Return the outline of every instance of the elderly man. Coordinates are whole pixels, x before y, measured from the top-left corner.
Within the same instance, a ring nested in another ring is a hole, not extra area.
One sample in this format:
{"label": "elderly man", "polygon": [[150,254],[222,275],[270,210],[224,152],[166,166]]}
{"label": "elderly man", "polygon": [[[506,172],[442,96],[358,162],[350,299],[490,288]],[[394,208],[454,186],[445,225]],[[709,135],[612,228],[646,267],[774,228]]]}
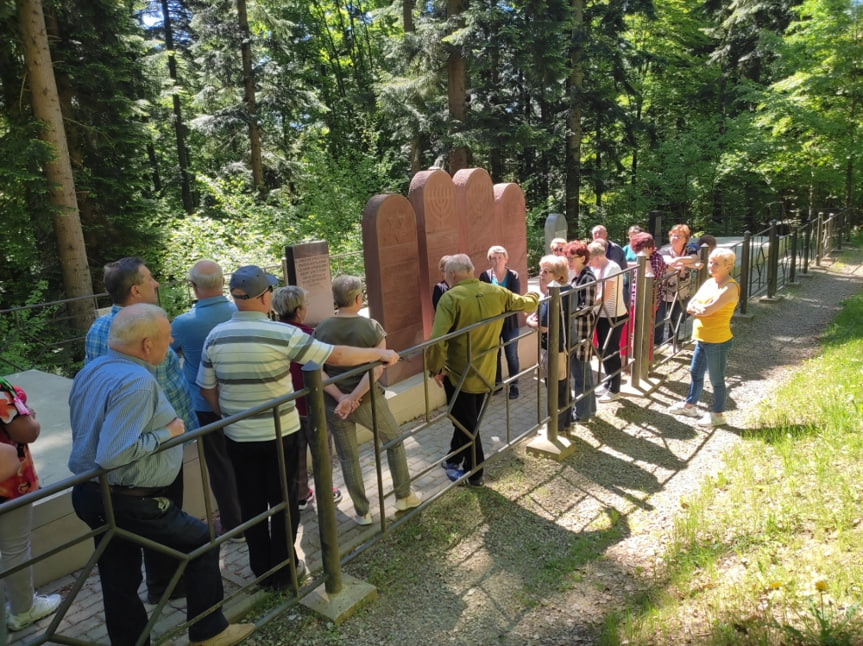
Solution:
{"label": "elderly man", "polygon": [[[183,433],[186,428],[155,380],[155,367],[162,363],[171,341],[170,325],[163,310],[152,304],[135,304],[117,313],[110,327],[107,354],[88,363],[75,377],[69,399],[73,440],[68,469],[77,475],[100,467],[111,470],[108,475],[113,513],[118,527],[188,554],[209,542],[208,525],[184,513],[180,507],[163,494],[175,479],[183,459],[180,445],[159,452],[160,444]],[[113,535],[98,562],[110,643],[123,646],[136,643],[149,620],[137,592],[141,579],[141,545]],[[223,592],[218,549],[213,549],[190,561],[186,568],[187,618],[191,621],[223,600]],[[219,609],[190,624],[188,637],[192,645],[225,646],[239,642],[254,630],[254,624],[230,624]],[[77,515],[94,530],[105,525],[107,515],[99,483],[95,480],[74,486],[71,500]],[[93,538],[98,548],[107,535],[101,533]]]}
{"label": "elderly man", "polygon": [[[378,361],[390,366],[398,360],[398,353],[384,348],[358,348],[341,345],[335,346],[317,341],[297,327],[286,325],[268,318],[272,305],[272,291],[278,280],[255,265],[236,269],[230,280],[230,290],[238,309],[230,320],[215,327],[205,341],[197,382],[204,397],[215,412],[224,416],[234,415],[293,392],[290,361],[347,366]],[[276,430],[272,411],[267,410],[224,427],[229,453],[234,464],[243,522],[282,503],[282,481],[279,476]],[[279,407],[292,533],[291,540],[286,537],[284,512],[275,513],[269,522],[259,522],[246,531],[251,569],[264,587],[282,589],[290,584],[290,575],[284,567],[289,558],[293,558],[299,574],[303,574],[305,566],[288,547],[295,541],[299,522],[297,479],[300,419],[293,401]]]}
{"label": "elderly man", "polygon": [[[494,387],[497,354],[492,350],[498,346],[503,320],[499,319],[470,332],[445,341],[441,341],[429,348],[428,359],[430,373],[439,385],[444,386],[454,422],[449,459],[443,463],[449,478],[455,482],[469,472],[468,485],[480,487],[484,485],[483,470],[484,454],[478,426],[479,420],[488,395]],[[452,332],[506,312],[534,312],[540,296],[532,291],[522,296],[499,286],[481,282],[474,277],[474,265],[466,254],[457,254],[450,257],[445,266],[445,276],[450,288],[440,299],[434,318],[431,339],[445,336]],[[456,389],[464,374],[464,380],[460,389]]]}
{"label": "elderly man", "polygon": [[[194,408],[199,424],[203,426],[219,420],[199,391],[196,382],[204,341],[211,330],[217,325],[230,319],[237,307],[224,296],[224,276],[221,266],[210,260],[200,260],[188,271],[188,280],[194,291],[196,302],[191,310],[176,317],[172,323],[172,349],[184,358],[183,374],[191,390]],[[222,532],[228,532],[242,523],[234,469],[228,454],[223,428],[206,434],[202,439],[210,484],[218,506]],[[232,540],[243,540],[241,535]]]}
{"label": "elderly man", "polygon": [[[159,285],[142,259],[135,257],[127,257],[108,264],[104,268],[104,284],[114,304],[110,312],[96,320],[87,333],[85,340],[85,365],[108,352],[109,329],[114,318],[124,307],[139,303],[156,304],[158,300],[156,290]],[[192,407],[189,388],[181,368],[179,359],[173,350],[169,349],[164,358],[156,367],[155,378],[171,405],[183,421],[188,430],[193,430],[199,426]],[[149,603],[157,603],[166,588],[174,569],[174,562],[158,552],[145,550],[145,563]],[[180,508],[183,503],[183,480],[182,464],[176,478],[165,494]],[[176,588],[172,598],[183,597],[183,583]]]}
{"label": "elderly man", "polygon": [[592,239],[596,240],[600,239],[605,241],[607,245],[605,254],[608,259],[616,263],[620,268],[627,268],[626,255],[622,247],[608,238],[608,232],[606,227],[600,224],[593,227],[591,231]]}

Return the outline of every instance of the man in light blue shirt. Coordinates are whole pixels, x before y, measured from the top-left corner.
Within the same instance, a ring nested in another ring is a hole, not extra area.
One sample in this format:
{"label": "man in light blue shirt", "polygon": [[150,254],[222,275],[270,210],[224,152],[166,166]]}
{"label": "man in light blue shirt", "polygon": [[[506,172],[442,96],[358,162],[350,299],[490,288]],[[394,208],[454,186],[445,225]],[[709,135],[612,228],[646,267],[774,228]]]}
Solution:
{"label": "man in light blue shirt", "polygon": [[[186,424],[179,418],[154,377],[155,366],[162,362],[171,342],[170,325],[163,309],[151,304],[135,304],[118,311],[109,329],[108,353],[88,363],[75,377],[69,400],[73,444],[68,467],[76,475],[100,468],[111,469],[108,478],[114,520],[119,528],[188,554],[209,543],[208,524],[190,516],[164,494],[175,480],[182,462],[182,446],[160,451],[161,444],[184,433]],[[107,629],[112,645],[136,644],[149,619],[137,591],[141,580],[141,545],[113,534],[99,533],[93,538],[97,548],[105,547],[98,561]],[[219,550],[215,547],[188,562],[185,572],[189,641],[192,646],[229,646],[237,643],[254,631],[254,624],[229,624],[221,610],[200,616],[223,601],[223,587],[219,564]],[[71,500],[76,513],[94,531],[105,525],[107,515],[100,484],[93,480],[74,486]]]}
{"label": "man in light blue shirt", "polygon": [[[199,424],[204,426],[220,419],[202,396],[196,382],[204,341],[211,330],[217,325],[230,319],[237,307],[224,296],[224,276],[221,267],[211,260],[200,260],[188,271],[188,279],[195,293],[196,302],[192,310],[176,317],[172,323],[172,349],[183,358],[183,373],[191,391],[194,408]],[[217,503],[222,532],[228,532],[242,523],[234,468],[228,453],[223,428],[204,435],[202,441],[211,487]]]}
{"label": "man in light blue shirt", "polygon": [[[109,329],[114,319],[123,308],[138,303],[156,304],[158,299],[156,291],[159,285],[142,259],[135,257],[129,257],[107,264],[104,268],[103,283],[114,304],[110,313],[104,315],[94,322],[85,338],[85,365],[108,352]],[[155,378],[173,408],[189,432],[199,426],[192,406],[190,392],[176,353],[169,347],[165,357],[155,368]],[[165,556],[148,549],[145,553],[145,562],[149,600],[155,604],[167,586],[174,566]],[[183,477],[181,468],[165,495],[181,507],[183,503]],[[177,588],[177,596],[182,596],[182,587]]]}

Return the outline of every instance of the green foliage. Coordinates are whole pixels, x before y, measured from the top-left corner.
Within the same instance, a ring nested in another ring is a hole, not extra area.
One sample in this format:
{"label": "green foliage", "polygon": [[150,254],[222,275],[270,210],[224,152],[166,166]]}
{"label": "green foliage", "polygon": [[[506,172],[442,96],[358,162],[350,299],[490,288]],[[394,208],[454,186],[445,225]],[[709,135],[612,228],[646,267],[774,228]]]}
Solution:
{"label": "green foliage", "polygon": [[863,294],[850,299],[827,332],[821,355],[802,366],[756,411],[758,428],[727,458],[728,468],[715,476],[697,495],[685,501],[685,512],[675,524],[674,538],[665,558],[666,568],[657,579],[653,593],[607,624],[606,638],[625,636],[631,643],[677,643],[684,637],[678,632],[684,612],[687,634],[702,632],[706,644],[858,644],[863,637],[858,585],[863,573],[859,523],[863,508],[858,486],[863,474],[863,439],[860,435],[861,403],[863,399],[859,360],[863,347]]}

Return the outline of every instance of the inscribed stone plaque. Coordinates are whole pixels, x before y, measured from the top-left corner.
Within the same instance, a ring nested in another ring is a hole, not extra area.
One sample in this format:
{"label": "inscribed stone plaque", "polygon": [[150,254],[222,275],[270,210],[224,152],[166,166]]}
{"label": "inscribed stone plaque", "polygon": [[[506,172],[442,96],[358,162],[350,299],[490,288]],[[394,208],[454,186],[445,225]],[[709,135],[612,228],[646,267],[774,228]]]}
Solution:
{"label": "inscribed stone plaque", "polygon": [[498,238],[500,227],[495,221],[494,196],[493,184],[487,172],[480,168],[459,170],[453,177],[453,183],[455,187],[455,204],[461,251],[468,254],[475,266],[477,275],[488,266],[487,253],[490,246],[503,243]]}
{"label": "inscribed stone plaque", "polygon": [[332,286],[328,249],[328,244],[325,240],[286,246],[285,251],[285,273],[288,283],[304,288],[307,292],[307,314],[305,324],[313,327],[322,320],[333,315],[334,311],[331,286]]}
{"label": "inscribed stone plaque", "polygon": [[[368,304],[370,317],[378,321],[387,333],[387,347],[400,351],[413,347],[424,340],[422,317],[420,275],[417,269],[419,252],[416,217],[410,202],[400,194],[376,195],[368,201],[363,213],[362,230]],[[422,356],[419,352],[415,357],[404,360],[384,371],[380,382],[385,385],[393,384],[422,371]]]}
{"label": "inscribed stone plaque", "polygon": [[432,287],[441,280],[438,267],[441,256],[464,252],[459,244],[458,227],[455,215],[455,194],[452,180],[448,173],[438,168],[417,173],[411,182],[408,197],[416,217],[418,244],[421,313],[425,338],[430,335],[433,318],[433,310],[431,300]]}
{"label": "inscribed stone plaque", "polygon": [[551,254],[550,242],[555,238],[559,238],[568,239],[566,219],[564,215],[552,213],[548,215],[544,225],[545,243],[544,255]]}

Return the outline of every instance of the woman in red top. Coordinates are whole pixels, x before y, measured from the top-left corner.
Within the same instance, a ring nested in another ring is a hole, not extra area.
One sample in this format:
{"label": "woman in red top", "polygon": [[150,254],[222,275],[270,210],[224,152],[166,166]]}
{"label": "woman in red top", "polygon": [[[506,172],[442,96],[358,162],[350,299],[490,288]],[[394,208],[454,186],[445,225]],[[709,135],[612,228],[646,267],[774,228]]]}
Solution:
{"label": "woman in red top", "polygon": [[[34,468],[28,445],[39,437],[41,427],[33,412],[26,404],[26,395],[20,388],[14,387],[0,378],[0,443],[15,448],[19,465],[13,474],[0,482],[0,503],[22,496],[39,488],[38,478]],[[4,576],[3,582],[8,591],[10,613],[0,630],[19,631],[55,611],[61,602],[61,597],[57,594],[45,596],[36,594],[34,590],[32,568],[25,568],[13,574]],[[0,526],[0,570],[6,571],[31,559],[30,542],[33,510],[31,503],[12,511],[3,511]],[[0,607],[6,608],[0,593]]]}
{"label": "woman in red top", "polygon": [[[275,289],[272,299],[272,307],[281,322],[297,327],[311,336],[315,329],[303,323],[307,314],[306,301],[306,290],[300,287],[290,285]],[[297,480],[298,485],[299,511],[306,511],[314,500],[314,491],[309,485],[308,458],[307,446],[311,437],[305,397],[300,397],[295,401],[300,420],[302,437],[304,441],[300,451]],[[304,387],[302,372],[302,365],[296,362],[291,362],[290,369],[294,391],[299,393]],[[334,503],[339,503],[343,497],[341,491],[334,487],[333,491]],[[332,435],[328,434],[331,460],[334,453]]]}

